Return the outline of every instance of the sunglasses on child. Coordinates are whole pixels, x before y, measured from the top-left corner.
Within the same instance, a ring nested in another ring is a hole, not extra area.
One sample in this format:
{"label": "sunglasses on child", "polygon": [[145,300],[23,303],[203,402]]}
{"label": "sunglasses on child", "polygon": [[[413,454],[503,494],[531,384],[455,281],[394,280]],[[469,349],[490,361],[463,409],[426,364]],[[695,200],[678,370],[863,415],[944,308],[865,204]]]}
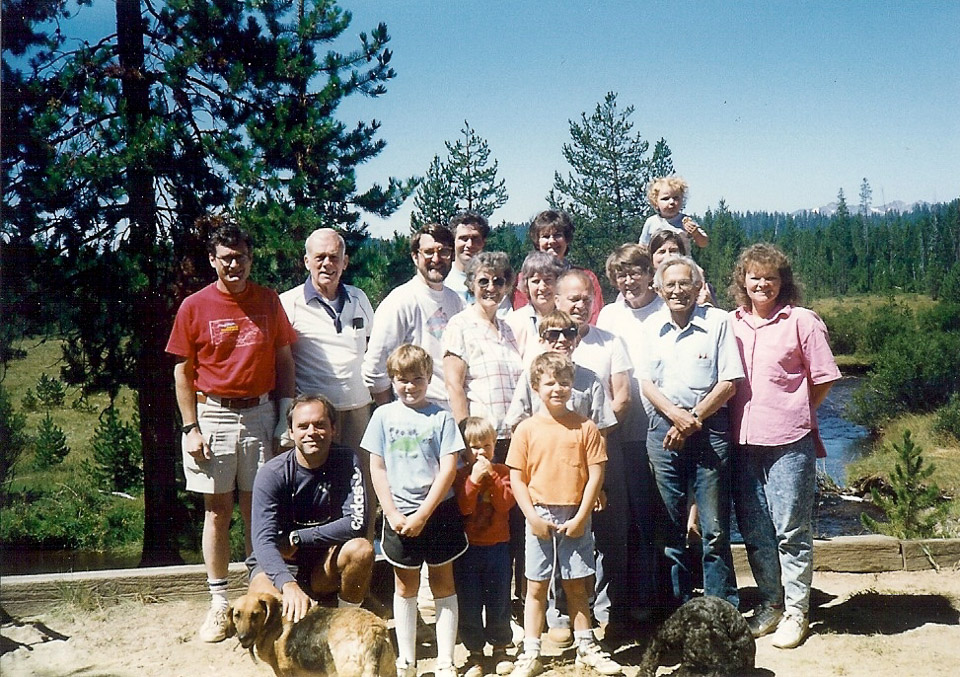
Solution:
{"label": "sunglasses on child", "polygon": [[541,332],[541,338],[552,343],[558,341],[561,336],[571,342],[577,335],[577,328],[573,327],[568,327],[561,329],[547,329]]}

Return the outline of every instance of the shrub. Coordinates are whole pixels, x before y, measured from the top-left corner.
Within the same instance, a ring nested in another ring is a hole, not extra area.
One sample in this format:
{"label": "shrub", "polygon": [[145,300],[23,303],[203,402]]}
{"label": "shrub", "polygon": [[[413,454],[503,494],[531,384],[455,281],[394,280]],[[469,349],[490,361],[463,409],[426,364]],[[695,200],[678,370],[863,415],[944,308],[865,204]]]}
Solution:
{"label": "shrub", "polygon": [[136,543],[143,538],[143,502],[101,494],[88,478],[81,475],[70,488],[62,484],[51,488],[49,492],[29,500],[18,501],[0,511],[0,539],[3,543],[34,547],[72,549],[80,548],[98,550]]}
{"label": "shrub", "polygon": [[960,390],[960,334],[914,331],[909,334],[899,334],[889,341],[877,356],[871,373],[854,394],[851,415],[854,421],[874,429],[890,418],[903,412],[928,412],[944,404],[951,394]]}
{"label": "shrub", "polygon": [[871,488],[872,501],[881,509],[887,518],[887,522],[879,522],[861,512],[861,522],[872,531],[904,539],[927,538],[936,536],[949,507],[949,502],[941,499],[941,493],[936,484],[923,484],[935,472],[935,466],[925,464],[921,448],[912,442],[911,433],[908,429],[904,434],[902,443],[893,445],[898,458],[890,481],[892,496],[884,496],[875,487]]}
{"label": "shrub", "polygon": [[2,505],[8,478],[12,477],[13,468],[20,457],[29,440],[25,432],[26,418],[24,414],[15,411],[5,388],[0,384],[0,505]]}
{"label": "shrub", "polygon": [[21,399],[21,406],[26,411],[35,411],[38,407],[39,403],[31,388],[28,388]]}
{"label": "shrub", "polygon": [[92,441],[95,473],[101,487],[111,491],[127,491],[142,485],[141,450],[141,441],[136,415],[131,423],[124,422],[115,407],[110,406],[102,413]]}
{"label": "shrub", "polygon": [[45,373],[41,373],[36,385],[36,396],[42,405],[49,408],[62,406],[65,400],[65,390],[63,382],[59,379],[54,377],[50,377]]}
{"label": "shrub", "polygon": [[55,424],[48,412],[42,420],[34,443],[35,451],[35,464],[37,468],[42,469],[61,463],[70,451],[64,431]]}
{"label": "shrub", "polygon": [[862,354],[873,354],[882,351],[890,341],[901,335],[908,335],[914,333],[916,324],[912,312],[903,306],[891,301],[885,305],[875,308],[861,327],[857,342],[857,350]]}
{"label": "shrub", "polygon": [[824,313],[821,317],[828,328],[830,345],[833,352],[838,355],[842,354],[851,355],[857,352],[858,340],[864,324],[863,312],[858,308],[845,312],[833,313]]}
{"label": "shrub", "polygon": [[937,431],[951,436],[956,440],[960,441],[960,393],[953,393],[945,406],[938,410],[936,420],[934,426]]}

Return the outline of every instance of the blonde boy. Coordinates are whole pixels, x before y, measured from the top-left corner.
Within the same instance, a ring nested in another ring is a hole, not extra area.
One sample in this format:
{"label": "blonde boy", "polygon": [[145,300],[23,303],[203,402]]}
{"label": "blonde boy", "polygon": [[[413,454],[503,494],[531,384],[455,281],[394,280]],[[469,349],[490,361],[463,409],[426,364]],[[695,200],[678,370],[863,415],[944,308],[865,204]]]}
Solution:
{"label": "blonde boy", "polygon": [[462,455],[463,465],[458,472],[454,487],[470,545],[466,553],[454,563],[454,573],[460,610],[459,619],[459,639],[469,651],[468,666],[462,677],[480,677],[488,672],[484,649],[486,642],[492,646],[492,671],[501,675],[513,670],[513,663],[506,650],[512,642],[510,595],[511,570],[509,513],[516,504],[510,484],[509,467],[493,461],[497,435],[493,425],[482,417],[467,417],[460,425],[466,447]]}
{"label": "blonde boy", "polygon": [[685,242],[687,251],[691,251],[691,241],[701,248],[708,245],[709,237],[699,224],[681,211],[685,204],[689,187],[685,180],[678,176],[658,177],[652,181],[648,190],[648,199],[650,204],[658,213],[646,219],[638,244],[649,247],[652,236],[658,231],[665,230],[677,233]]}
{"label": "blonde boy", "polygon": [[530,677],[543,671],[539,658],[540,642],[549,584],[554,566],[559,567],[577,644],[576,664],[592,667],[603,675],[619,674],[622,668],[596,644],[591,628],[587,583],[595,571],[594,542],[591,527],[591,514],[602,486],[606,456],[605,443],[596,425],[585,417],[568,409],[575,368],[568,356],[550,351],[537,357],[530,366],[530,381],[544,406],[541,410],[521,423],[514,432],[506,462],[510,468],[511,484],[518,504],[526,519],[525,560],[527,591],[524,613],[524,645],[512,675]]}
{"label": "blonde boy", "polygon": [[458,604],[454,583],[452,563],[467,550],[467,542],[460,513],[451,488],[455,477],[457,455],[465,448],[452,414],[427,400],[427,390],[433,370],[433,360],[422,347],[404,343],[390,354],[385,365],[398,399],[375,410],[361,442],[361,448],[370,453],[372,482],[385,518],[381,540],[384,557],[393,565],[395,574],[394,615],[398,647],[398,677],[416,677],[416,634],[417,602],[421,567],[425,561],[429,568],[429,582],[436,603],[437,655],[435,677],[456,677],[453,658],[458,622]]}

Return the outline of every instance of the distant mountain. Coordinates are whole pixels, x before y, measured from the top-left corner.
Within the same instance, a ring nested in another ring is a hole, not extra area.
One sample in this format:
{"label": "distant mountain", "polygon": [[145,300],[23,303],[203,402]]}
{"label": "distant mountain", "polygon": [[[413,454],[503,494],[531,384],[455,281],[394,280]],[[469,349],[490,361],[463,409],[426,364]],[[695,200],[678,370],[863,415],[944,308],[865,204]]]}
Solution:
{"label": "distant mountain", "polygon": [[[874,204],[871,208],[871,213],[875,215],[881,215],[893,212],[900,213],[907,213],[919,208],[930,206],[930,203],[923,201],[918,201],[911,203],[907,203],[897,200],[878,206]],[[797,210],[790,215],[797,217],[804,214],[815,214],[827,217],[831,217],[837,212],[838,202],[834,201],[825,205],[815,208]],[[848,203],[847,206],[851,214],[857,214],[859,205]]]}

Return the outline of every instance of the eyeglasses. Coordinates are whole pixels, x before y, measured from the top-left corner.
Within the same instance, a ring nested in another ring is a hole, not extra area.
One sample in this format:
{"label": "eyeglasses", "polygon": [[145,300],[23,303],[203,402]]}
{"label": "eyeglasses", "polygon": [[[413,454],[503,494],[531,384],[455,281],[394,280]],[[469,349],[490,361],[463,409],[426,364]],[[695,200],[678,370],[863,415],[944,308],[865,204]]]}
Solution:
{"label": "eyeglasses", "polygon": [[614,275],[617,280],[626,280],[627,278],[631,278],[635,280],[640,278],[647,274],[643,269],[637,268],[632,268],[628,269],[622,269]]}
{"label": "eyeglasses", "polygon": [[548,342],[553,343],[557,342],[561,336],[571,342],[577,335],[578,331],[576,327],[568,327],[561,329],[546,329],[541,332],[541,337]]}
{"label": "eyeglasses", "polygon": [[475,283],[482,288],[492,287],[496,289],[502,289],[506,284],[506,280],[501,277],[495,277],[491,279],[484,277],[476,279]]}
{"label": "eyeglasses", "polygon": [[242,266],[246,264],[250,259],[249,255],[243,254],[238,255],[224,256],[214,256],[220,263],[226,267],[230,267],[235,263]]}
{"label": "eyeglasses", "polygon": [[662,284],[661,288],[666,291],[672,291],[676,290],[685,291],[689,291],[693,289],[695,285],[691,280],[682,280],[681,281],[666,283]]}
{"label": "eyeglasses", "polygon": [[438,247],[440,248],[424,249],[418,250],[418,253],[422,255],[426,260],[438,256],[439,258],[444,260],[452,258],[453,254],[453,250],[448,247]]}

